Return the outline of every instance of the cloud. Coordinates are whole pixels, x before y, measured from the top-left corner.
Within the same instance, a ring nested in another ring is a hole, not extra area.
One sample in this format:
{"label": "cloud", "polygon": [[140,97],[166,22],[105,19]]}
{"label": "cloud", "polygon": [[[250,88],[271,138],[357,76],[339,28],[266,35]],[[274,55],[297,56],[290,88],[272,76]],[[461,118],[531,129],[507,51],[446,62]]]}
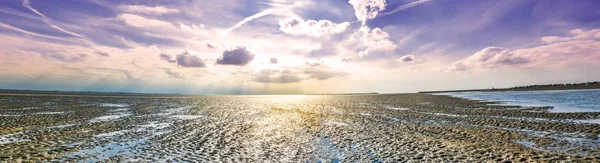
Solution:
{"label": "cloud", "polygon": [[318,67],[326,65],[324,63],[324,61],[318,62],[313,62],[305,61],[305,64],[311,67]]}
{"label": "cloud", "polygon": [[53,28],[70,35],[76,37],[85,39],[85,37],[84,36],[68,30],[66,30],[58,26],[51,23],[51,19],[46,16],[38,11],[32,7],[30,1],[28,0],[24,0],[23,2],[23,6],[33,12],[42,17],[42,19],[45,23]]}
{"label": "cloud", "polygon": [[170,63],[174,63],[178,61],[176,60],[170,55],[163,53],[162,52],[159,56],[161,59]]}
{"label": "cloud", "polygon": [[364,49],[357,54],[361,57],[366,56],[373,52],[386,51],[391,51],[396,49],[398,47],[394,43],[389,40],[389,36],[387,32],[383,31],[379,28],[376,28],[372,30],[368,27],[362,26],[359,30],[352,35],[349,40],[351,42],[358,42],[359,46]]}
{"label": "cloud", "polygon": [[42,54],[42,57],[47,59],[52,60],[64,62],[69,62],[71,63],[76,62],[80,62],[89,55],[85,54],[77,54],[73,55],[57,53],[48,53],[46,54]]}
{"label": "cloud", "polygon": [[273,8],[267,9],[260,12],[247,17],[242,20],[226,30],[227,32],[232,31],[249,22],[255,19],[256,19],[275,13],[273,12],[278,12],[287,10],[291,9],[295,7],[303,6],[303,4],[301,1],[297,1],[291,5],[287,5],[271,4],[271,6],[276,6]]}
{"label": "cloud", "polygon": [[346,62],[347,63],[353,60],[353,58],[351,57],[345,57],[341,59],[341,62]]}
{"label": "cloud", "polygon": [[206,46],[209,48],[213,49],[218,48],[218,46],[210,43],[206,43]]}
{"label": "cloud", "polygon": [[248,51],[245,46],[235,46],[223,52],[223,56],[221,58],[217,59],[217,64],[227,65],[231,65],[244,66],[246,65],[254,59],[255,55]]}
{"label": "cloud", "polygon": [[167,28],[172,30],[176,28],[170,23],[158,20],[153,19],[149,19],[138,15],[128,14],[121,14],[120,16],[119,14],[119,19],[123,20],[125,23],[131,26],[141,28],[149,28],[147,29],[154,28]]}
{"label": "cloud", "polygon": [[399,59],[401,62],[414,62],[415,60],[415,59],[414,55],[406,55],[402,57]]}
{"label": "cloud", "polygon": [[334,56],[338,54],[338,50],[336,45],[329,43],[325,44],[319,44],[319,46],[315,49],[310,50],[306,57],[313,58],[320,58],[328,56]]}
{"label": "cloud", "polygon": [[305,70],[305,74],[307,74],[309,78],[313,78],[319,80],[326,80],[331,78],[342,77],[346,76],[348,74],[344,72],[327,71],[329,70],[322,69],[313,68]]}
{"label": "cloud", "polygon": [[146,14],[151,15],[160,15],[172,13],[179,13],[180,11],[176,9],[173,9],[162,6],[155,6],[153,7],[141,5],[125,5],[120,7],[121,9],[126,11],[129,12]]}
{"label": "cloud", "polygon": [[283,84],[288,83],[296,83],[302,81],[302,78],[288,70],[281,71],[277,70],[262,70],[259,74],[255,76],[254,81],[261,83],[279,83]]}
{"label": "cloud", "polygon": [[103,57],[108,57],[111,55],[107,53],[108,52],[96,51],[95,53]]}
{"label": "cloud", "polygon": [[513,65],[526,64],[530,62],[529,58],[522,57],[507,49],[499,47],[488,47],[479,51],[465,59],[452,63],[451,71],[464,71],[473,68],[485,68],[496,67],[506,65]]}
{"label": "cloud", "polygon": [[295,35],[305,35],[317,37],[324,35],[328,35],[340,33],[345,31],[349,27],[350,23],[346,22],[341,23],[337,24],[332,22],[329,20],[308,20],[306,21],[300,18],[293,17],[291,18],[287,18],[279,21],[280,29],[282,31],[285,33]]}
{"label": "cloud", "polygon": [[589,40],[600,39],[600,29],[585,30],[581,29],[573,29],[568,32],[568,34],[573,36],[566,36],[562,37],[558,36],[550,36],[542,37],[541,39],[544,43],[549,44],[561,42],[564,42],[576,40]]}
{"label": "cloud", "polygon": [[165,72],[170,78],[185,79],[185,75],[183,73],[179,72],[169,69],[164,69]]}
{"label": "cloud", "polygon": [[386,0],[350,0],[349,3],[353,6],[355,11],[355,15],[359,21],[361,21],[363,25],[365,25],[367,20],[375,18],[379,13],[381,11],[385,10],[386,4]]}
{"label": "cloud", "polygon": [[518,66],[522,68],[540,68],[559,69],[577,67],[589,69],[596,67],[600,67],[600,29],[592,29],[590,30],[578,29],[568,31],[567,36],[548,36],[540,38],[544,44],[535,47],[512,50],[499,47],[487,47],[464,59],[452,63],[448,71],[464,71],[491,68],[503,66],[509,66],[513,67]]}
{"label": "cloud", "polygon": [[380,16],[393,14],[410,8],[414,7],[418,5],[432,1],[433,0],[418,0],[398,7],[395,9],[388,12],[383,13],[379,14]]}
{"label": "cloud", "polygon": [[271,64],[277,64],[278,63],[278,59],[273,57],[274,58],[270,58],[270,60],[269,60]]}
{"label": "cloud", "polygon": [[187,51],[182,54],[177,55],[176,60],[178,65],[182,66],[183,67],[206,67],[204,60],[196,56],[189,54]]}
{"label": "cloud", "polygon": [[273,70],[265,69],[267,70],[262,70],[254,77],[254,81],[261,83],[283,83],[281,84],[290,83],[296,83],[301,82],[304,80],[314,79],[319,80],[327,80],[332,78],[343,77],[348,75],[347,73],[334,71],[330,69],[324,68],[308,68],[306,69],[301,69],[298,71],[292,71],[288,69],[282,70]]}
{"label": "cloud", "polygon": [[274,9],[267,9],[265,10],[260,12],[245,18],[241,21],[237,23],[233,26],[227,29],[227,31],[232,31],[238,28],[244,24],[245,24],[253,20],[270,14],[274,12],[276,10]]}
{"label": "cloud", "polygon": [[54,40],[64,41],[68,41],[66,39],[54,36],[45,35],[28,31],[23,29],[12,26],[8,24],[5,24],[0,22],[0,27],[12,30],[28,35],[36,37],[44,38]]}

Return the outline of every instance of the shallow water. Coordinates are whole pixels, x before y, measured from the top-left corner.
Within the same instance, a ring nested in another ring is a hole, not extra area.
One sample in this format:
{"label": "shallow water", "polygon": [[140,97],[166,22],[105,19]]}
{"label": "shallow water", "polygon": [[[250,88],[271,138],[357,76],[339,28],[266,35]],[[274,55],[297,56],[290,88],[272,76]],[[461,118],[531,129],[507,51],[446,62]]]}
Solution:
{"label": "shallow water", "polygon": [[540,91],[517,91],[495,92],[460,92],[438,93],[434,95],[446,95],[477,100],[494,101],[498,101],[502,102],[506,105],[535,106],[552,106],[551,112],[600,112],[600,89],[593,89],[591,90],[562,90]]}

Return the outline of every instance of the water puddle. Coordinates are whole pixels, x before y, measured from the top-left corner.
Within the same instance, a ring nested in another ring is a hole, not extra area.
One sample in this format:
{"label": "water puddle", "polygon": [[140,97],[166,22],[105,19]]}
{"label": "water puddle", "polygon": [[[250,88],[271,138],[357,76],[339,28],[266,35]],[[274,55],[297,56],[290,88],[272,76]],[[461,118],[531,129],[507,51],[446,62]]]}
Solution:
{"label": "water puddle", "polygon": [[74,123],[72,124],[59,125],[55,126],[47,127],[49,129],[58,129],[70,127],[71,127],[79,125]]}
{"label": "water puddle", "polygon": [[21,142],[25,142],[30,141],[29,139],[25,138],[26,136],[24,132],[19,132],[15,133],[8,134],[2,135],[0,135],[0,145],[4,144],[8,144]]}
{"label": "water puddle", "polygon": [[128,104],[124,104],[110,103],[102,103],[100,104],[99,105],[99,106],[106,107],[113,107],[120,108],[129,107],[129,105]]}
{"label": "water puddle", "polygon": [[122,118],[127,117],[133,115],[130,113],[118,113],[120,114],[110,115],[109,115],[98,117],[95,118],[90,120],[90,123],[102,122],[109,121],[117,120]]}

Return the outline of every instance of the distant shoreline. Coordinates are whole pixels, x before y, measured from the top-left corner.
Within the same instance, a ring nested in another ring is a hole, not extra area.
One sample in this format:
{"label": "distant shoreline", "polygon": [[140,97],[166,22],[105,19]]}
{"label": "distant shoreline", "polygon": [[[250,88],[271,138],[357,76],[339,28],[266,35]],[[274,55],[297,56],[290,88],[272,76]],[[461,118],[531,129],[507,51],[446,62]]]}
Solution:
{"label": "distant shoreline", "polygon": [[[110,92],[70,91],[44,90],[30,90],[8,89],[0,89],[0,95],[4,94],[37,95],[59,95],[82,96],[150,96],[150,97],[157,96],[195,96],[191,94],[179,94],[157,93],[139,93],[117,92]],[[438,93],[461,92],[472,92],[476,91],[485,92],[516,91],[531,91],[554,90],[566,90],[589,89],[600,89],[600,82],[585,82],[587,83],[565,84],[558,84],[538,85],[522,86],[507,88],[476,89],[462,90],[452,90],[430,91],[420,91],[417,93]],[[311,94],[303,94],[306,95],[378,95],[381,93],[375,92],[368,92],[364,93],[333,93]]]}
{"label": "distant shoreline", "polygon": [[507,88],[503,88],[481,89],[459,90],[434,91],[421,91],[418,93],[440,93],[461,92],[472,92],[476,91],[483,92],[491,92],[514,91],[533,91],[556,90],[567,90],[590,89],[600,89],[600,82],[586,82],[586,83],[564,84],[556,84],[538,85],[522,86]]}

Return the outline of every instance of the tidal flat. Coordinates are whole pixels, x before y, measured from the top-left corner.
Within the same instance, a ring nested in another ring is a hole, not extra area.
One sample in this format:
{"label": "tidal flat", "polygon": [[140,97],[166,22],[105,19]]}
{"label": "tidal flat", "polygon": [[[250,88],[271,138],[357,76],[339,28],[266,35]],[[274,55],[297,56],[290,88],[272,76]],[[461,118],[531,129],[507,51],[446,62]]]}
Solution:
{"label": "tidal flat", "polygon": [[0,162],[211,162],[529,162],[581,161],[586,162],[600,162],[600,112],[550,112],[551,107],[528,107],[513,105],[498,105],[498,102],[471,100],[444,95],[422,94],[336,95],[205,96],[104,96],[82,95],[65,96],[55,95],[22,95],[9,93],[0,95]]}

